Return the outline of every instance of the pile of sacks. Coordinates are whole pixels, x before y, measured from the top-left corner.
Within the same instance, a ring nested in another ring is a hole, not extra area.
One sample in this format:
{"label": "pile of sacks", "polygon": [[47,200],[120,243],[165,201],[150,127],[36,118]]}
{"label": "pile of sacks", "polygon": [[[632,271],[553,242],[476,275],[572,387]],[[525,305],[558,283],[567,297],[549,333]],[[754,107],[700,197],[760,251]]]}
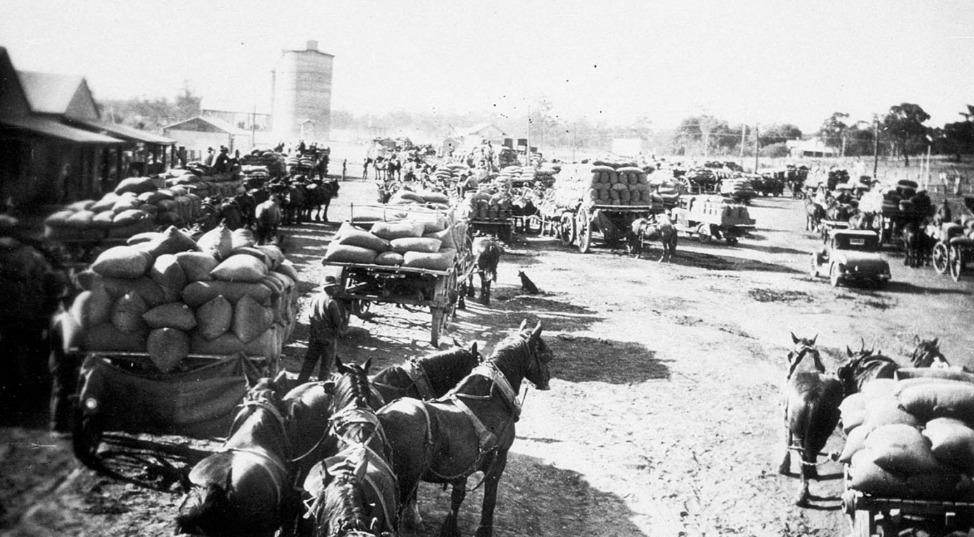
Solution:
{"label": "pile of sacks", "polygon": [[127,238],[137,234],[153,230],[158,226],[189,224],[199,217],[201,210],[201,198],[181,185],[158,189],[158,180],[146,177],[124,179],[114,191],[106,194],[99,200],[84,200],[69,205],[45,219],[45,236],[55,240],[85,240],[95,241],[105,238]]}
{"label": "pile of sacks", "polygon": [[621,166],[617,168],[602,164],[590,165],[579,165],[566,167],[561,170],[554,185],[554,200],[561,207],[575,207],[582,201],[597,205],[636,206],[657,206],[662,209],[662,199],[654,195],[648,182],[646,172],[636,166]]}
{"label": "pile of sacks", "polygon": [[132,237],[126,245],[105,250],[77,280],[83,290],[74,301],[64,328],[66,344],[89,352],[110,351],[145,352],[160,371],[166,373],[176,370],[189,354],[219,355],[226,356],[241,352],[252,357],[277,358],[295,323],[297,302],[297,272],[276,246],[256,246],[251,233],[244,229],[231,232],[222,225],[195,241],[176,227]]}
{"label": "pile of sacks", "polygon": [[248,166],[263,166],[273,178],[283,176],[286,172],[286,161],[283,155],[270,150],[260,151],[256,149],[250,153],[242,156],[240,160],[242,165]]}
{"label": "pile of sacks", "polygon": [[464,200],[458,205],[457,212],[460,217],[467,220],[481,219],[486,220],[511,219],[513,202],[511,194],[505,189],[491,194],[491,190],[481,190],[477,192],[468,193]]}
{"label": "pile of sacks", "polygon": [[974,471],[974,375],[955,370],[906,368],[897,371],[898,379],[879,379],[866,384],[860,393],[847,397],[840,407],[843,427],[848,436],[840,461],[848,464],[850,487],[863,492],[881,496],[932,500],[974,500],[974,486],[971,479]]}
{"label": "pile of sacks", "polygon": [[[709,222],[715,220],[719,221],[721,225],[730,226],[755,224],[755,220],[751,219],[747,207],[723,197],[711,195],[694,195],[686,198],[685,206],[689,214],[688,220],[703,220]],[[700,214],[716,217],[705,219],[693,216]]]}
{"label": "pile of sacks", "polygon": [[917,192],[917,183],[910,180],[902,180],[893,188],[879,189],[866,192],[860,200],[859,207],[863,212],[888,214],[893,214],[901,212],[915,214],[919,216],[930,216],[934,214],[935,209],[930,198],[925,191]]}
{"label": "pile of sacks", "polygon": [[453,267],[459,245],[463,245],[466,230],[464,225],[452,223],[445,217],[439,217],[433,222],[404,220],[396,222],[375,222],[369,232],[348,222],[344,223],[330,243],[324,257],[324,263],[350,263],[408,267],[444,271]]}
{"label": "pile of sacks", "polygon": [[737,177],[733,178],[726,178],[721,180],[720,189],[720,194],[737,200],[749,200],[757,196],[757,192],[754,189],[750,179],[745,177]]}
{"label": "pile of sacks", "polygon": [[450,199],[447,195],[439,192],[429,191],[413,191],[407,188],[402,188],[390,197],[388,204],[395,205],[418,205],[427,207],[433,209],[445,210],[449,207]]}

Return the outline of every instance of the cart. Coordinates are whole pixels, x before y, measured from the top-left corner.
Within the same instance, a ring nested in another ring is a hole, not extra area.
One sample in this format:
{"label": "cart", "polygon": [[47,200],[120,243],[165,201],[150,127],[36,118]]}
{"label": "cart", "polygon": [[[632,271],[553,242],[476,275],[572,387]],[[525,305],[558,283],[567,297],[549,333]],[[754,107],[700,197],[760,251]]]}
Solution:
{"label": "cart", "polygon": [[491,235],[506,243],[510,243],[513,239],[514,219],[513,215],[508,217],[492,219],[473,219],[469,221],[469,228],[472,233],[482,235]]}
{"label": "cart", "polygon": [[964,235],[964,228],[957,224],[945,223],[940,230],[937,230],[935,237],[936,241],[932,250],[932,261],[934,268],[939,275],[949,273],[955,282],[959,280],[967,262],[974,256],[974,239]]}
{"label": "cart", "polygon": [[701,242],[708,242],[713,238],[719,240],[723,238],[729,244],[736,244],[740,237],[744,236],[755,227],[755,220],[750,218],[747,208],[742,204],[728,203],[728,199],[717,196],[687,196],[679,198],[679,206],[672,210],[675,227],[691,236],[696,235]]}
{"label": "cart", "polygon": [[[132,446],[131,435],[175,435],[202,439],[223,437],[229,429],[235,410],[247,390],[248,382],[263,376],[273,376],[279,368],[279,358],[249,357],[241,353],[230,356],[191,354],[184,360],[185,370],[164,374],[154,366],[146,353],[109,351],[99,352],[83,352],[73,348],[72,355],[83,360],[80,372],[72,420],[72,445],[76,457],[88,467],[115,477],[128,475],[118,467],[132,466],[133,451],[111,450],[111,444]],[[141,460],[135,454],[136,464],[149,464]],[[150,458],[161,461],[157,455]]]}
{"label": "cart", "polygon": [[438,348],[440,334],[445,330],[455,311],[460,285],[473,269],[468,231],[465,222],[456,220],[452,210],[447,211],[407,206],[365,206],[350,207],[350,214],[357,210],[366,212],[370,209],[379,211],[379,217],[352,216],[351,222],[363,222],[388,219],[406,214],[441,214],[447,216],[454,230],[454,237],[457,244],[457,253],[452,267],[443,270],[323,260],[323,266],[334,267],[338,271],[339,287],[334,297],[351,313],[360,317],[367,317],[372,303],[382,303],[428,307],[431,313],[430,344]]}
{"label": "cart", "polygon": [[640,205],[624,205],[580,204],[576,210],[564,209],[557,217],[557,235],[564,245],[575,245],[581,253],[586,253],[591,249],[594,233],[599,232],[606,246],[612,247],[622,240],[634,221],[641,218],[646,218],[663,212],[662,203],[655,203]]}

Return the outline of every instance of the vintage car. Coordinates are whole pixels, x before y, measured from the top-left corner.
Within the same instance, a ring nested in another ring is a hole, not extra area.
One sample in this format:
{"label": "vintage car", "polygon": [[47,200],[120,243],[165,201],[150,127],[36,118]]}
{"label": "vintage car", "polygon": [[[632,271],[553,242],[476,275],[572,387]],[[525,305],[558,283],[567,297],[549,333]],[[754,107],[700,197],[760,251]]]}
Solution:
{"label": "vintage car", "polygon": [[853,281],[873,281],[879,287],[883,287],[891,278],[889,263],[880,257],[879,248],[879,237],[875,232],[867,230],[834,229],[830,231],[823,248],[811,254],[811,273],[814,278],[822,274],[828,274],[832,286]]}

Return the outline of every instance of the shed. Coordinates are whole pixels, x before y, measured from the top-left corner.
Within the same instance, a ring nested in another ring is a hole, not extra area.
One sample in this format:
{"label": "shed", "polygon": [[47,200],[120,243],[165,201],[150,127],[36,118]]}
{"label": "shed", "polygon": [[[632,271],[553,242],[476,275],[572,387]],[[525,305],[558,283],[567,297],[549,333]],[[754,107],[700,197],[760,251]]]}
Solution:
{"label": "shed", "polygon": [[463,146],[471,147],[479,145],[485,140],[489,141],[495,146],[502,146],[506,134],[502,129],[491,123],[482,123],[463,130],[460,134]]}
{"label": "shed", "polygon": [[7,206],[3,208],[21,216],[36,216],[51,209],[47,207],[99,195],[109,187],[104,183],[108,148],[119,148],[126,143],[118,138],[74,127],[67,122],[71,118],[98,120],[98,111],[84,78],[80,77],[16,71],[5,48],[0,47],[0,118],[0,197]]}
{"label": "shed", "polygon": [[231,153],[237,149],[243,151],[253,145],[251,132],[240,129],[218,118],[198,116],[164,127],[163,132],[164,136],[175,140],[177,144],[186,148],[190,153],[190,160],[196,160],[206,153],[207,148],[213,147],[216,151],[221,146],[226,146]]}
{"label": "shed", "polygon": [[815,138],[808,140],[786,141],[786,145],[792,157],[798,158],[805,157],[816,158],[833,157],[837,156],[837,150],[826,145],[821,139]]}

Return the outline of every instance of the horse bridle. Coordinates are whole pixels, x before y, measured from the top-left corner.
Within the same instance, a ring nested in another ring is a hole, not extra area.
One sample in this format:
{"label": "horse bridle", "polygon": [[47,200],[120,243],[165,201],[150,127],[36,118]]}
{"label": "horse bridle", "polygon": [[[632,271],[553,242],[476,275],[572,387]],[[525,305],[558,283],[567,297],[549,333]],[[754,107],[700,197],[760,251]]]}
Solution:
{"label": "horse bridle", "polygon": [[[916,351],[920,350],[921,346],[917,347],[911,360],[914,367],[930,367],[937,362],[937,358],[941,359],[940,361],[946,362],[947,360],[940,351],[938,346],[928,343],[922,345],[923,352],[918,355]],[[924,366],[919,365],[926,359],[929,359],[929,363]]]}
{"label": "horse bridle", "polygon": [[274,417],[276,422],[280,428],[285,452],[284,456],[285,460],[290,460],[291,450],[290,438],[288,432],[287,421],[276,405],[265,397],[257,397],[259,398],[247,399],[240,404],[241,411],[238,412],[231,425],[228,438],[235,433],[241,420],[252,415],[254,412],[246,413],[242,410],[253,407],[265,410]]}

